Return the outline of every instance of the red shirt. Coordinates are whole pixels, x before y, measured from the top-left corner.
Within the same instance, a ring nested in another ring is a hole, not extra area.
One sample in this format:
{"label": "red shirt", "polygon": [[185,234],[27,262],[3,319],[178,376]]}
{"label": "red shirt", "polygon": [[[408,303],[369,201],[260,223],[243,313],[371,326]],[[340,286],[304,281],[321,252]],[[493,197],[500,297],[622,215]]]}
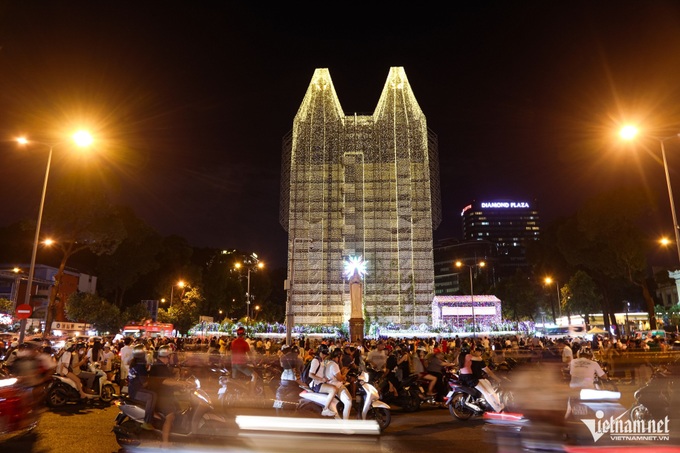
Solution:
{"label": "red shirt", "polygon": [[250,351],[250,347],[243,337],[238,337],[231,342],[231,364],[237,364],[241,365],[247,363],[247,355]]}

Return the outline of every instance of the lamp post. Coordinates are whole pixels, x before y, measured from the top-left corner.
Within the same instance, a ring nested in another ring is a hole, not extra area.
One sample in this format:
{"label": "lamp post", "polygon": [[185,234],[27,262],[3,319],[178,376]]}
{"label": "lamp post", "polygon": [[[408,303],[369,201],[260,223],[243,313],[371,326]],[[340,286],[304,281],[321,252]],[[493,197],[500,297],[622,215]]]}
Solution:
{"label": "lamp post", "polygon": [[[658,141],[660,146],[662,160],[664,168],[666,182],[670,205],[677,252],[679,263],[680,261],[680,232],[678,224],[673,195],[665,149],[665,141],[672,139],[677,139],[680,135],[680,134],[664,138],[656,137],[649,137]],[[625,140],[633,140],[638,134],[638,130],[635,126],[627,125],[622,128],[619,135]]]}
{"label": "lamp post", "polygon": [[174,287],[177,286],[181,288],[184,288],[186,285],[187,284],[183,281],[181,280],[171,286],[171,290],[170,307],[172,307],[174,299]]}
{"label": "lamp post", "polygon": [[[49,150],[38,214],[29,270],[25,295],[24,304],[30,304],[31,291],[33,282],[42,220],[52,158],[54,148],[61,145],[64,142],[56,143],[46,143],[30,141],[24,137],[17,138],[19,144],[26,146],[33,143],[48,147]],[[93,141],[92,136],[88,133],[84,131],[78,131],[72,137],[76,145],[80,147],[86,147],[91,145]],[[19,344],[23,343],[25,335],[26,323],[26,318],[21,320],[20,327]],[[45,325],[45,332],[49,331],[50,326]],[[47,310],[51,309],[48,302]]]}
{"label": "lamp post", "polygon": [[244,264],[247,269],[247,283],[246,302],[247,306],[246,314],[246,318],[249,322],[251,318],[250,311],[251,297],[250,290],[251,272],[257,269],[261,269],[264,267],[264,263],[260,262],[257,255],[254,253],[244,259],[244,263],[236,263],[235,265],[236,269],[240,269]]}
{"label": "lamp post", "polygon": [[[561,306],[559,285],[557,281],[554,281],[556,289],[557,298],[559,313],[560,319],[562,315],[561,312]],[[556,315],[554,305],[551,301],[551,306],[553,321],[554,324],[556,324]],[[549,285],[553,283],[553,279],[550,277],[545,277],[544,281],[546,285]]]}
{"label": "lamp post", "polygon": [[474,303],[473,275],[473,268],[476,266],[480,267],[484,267],[486,263],[483,261],[470,265],[465,264],[458,260],[455,264],[459,268],[464,266],[469,269],[470,289],[471,303],[473,322],[473,338],[476,338],[476,319]]}

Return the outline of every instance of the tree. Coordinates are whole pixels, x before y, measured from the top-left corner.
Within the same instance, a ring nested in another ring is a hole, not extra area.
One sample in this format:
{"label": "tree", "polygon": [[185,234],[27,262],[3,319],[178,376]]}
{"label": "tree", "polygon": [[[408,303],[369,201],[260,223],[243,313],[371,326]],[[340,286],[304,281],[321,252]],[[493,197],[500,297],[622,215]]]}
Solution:
{"label": "tree", "polygon": [[53,288],[49,298],[44,336],[48,334],[54,317],[55,301],[59,294],[60,286],[68,260],[75,254],[88,249],[96,255],[112,254],[125,237],[125,229],[113,206],[108,199],[100,186],[88,184],[88,178],[73,178],[65,179],[53,191],[54,195],[45,206],[45,230],[54,240],[61,257]]}
{"label": "tree", "polygon": [[0,298],[0,313],[7,314],[13,314],[14,304],[11,300],[4,298]]}
{"label": "tree", "polygon": [[104,299],[94,294],[78,292],[70,295],[66,301],[65,308],[67,319],[74,322],[85,322],[93,325],[98,332],[119,332],[121,325],[120,312],[118,308]]}
{"label": "tree", "polygon": [[512,277],[501,280],[496,286],[495,291],[497,296],[502,302],[502,308],[504,317],[518,321],[525,319],[533,319],[538,307],[536,288],[531,282],[528,276],[519,269]]}
{"label": "tree", "polygon": [[160,235],[141,220],[128,208],[120,208],[117,213],[126,231],[126,236],[113,253],[101,255],[97,263],[97,269],[99,278],[98,282],[105,294],[110,294],[118,307],[123,307],[123,299],[125,292],[143,276],[158,268],[157,257],[161,248],[162,239]]}
{"label": "tree", "polygon": [[151,316],[147,307],[144,303],[139,303],[131,306],[125,309],[121,316],[122,323],[127,323],[131,321],[140,322],[146,319],[149,319]]}
{"label": "tree", "polygon": [[177,331],[182,334],[186,334],[190,328],[194,326],[198,321],[200,314],[199,307],[203,301],[203,299],[198,288],[193,287],[184,293],[183,297],[176,299],[174,304],[167,309],[159,309],[158,318],[160,322],[172,323]]}
{"label": "tree", "polygon": [[585,272],[579,270],[572,276],[564,289],[563,296],[563,308],[569,313],[577,313],[583,316],[587,329],[589,326],[589,316],[600,307],[601,296],[593,279]]}
{"label": "tree", "polygon": [[570,264],[586,270],[597,283],[601,291],[602,311],[605,318],[605,328],[609,329],[610,323],[613,313],[609,284],[612,279],[623,278],[636,285],[641,290],[650,318],[650,325],[655,328],[654,302],[649,291],[646,275],[647,267],[645,255],[645,243],[644,236],[639,226],[649,215],[649,200],[643,195],[644,191],[632,189],[621,189],[605,193],[592,199],[562,226],[558,235],[559,246],[562,253]]}

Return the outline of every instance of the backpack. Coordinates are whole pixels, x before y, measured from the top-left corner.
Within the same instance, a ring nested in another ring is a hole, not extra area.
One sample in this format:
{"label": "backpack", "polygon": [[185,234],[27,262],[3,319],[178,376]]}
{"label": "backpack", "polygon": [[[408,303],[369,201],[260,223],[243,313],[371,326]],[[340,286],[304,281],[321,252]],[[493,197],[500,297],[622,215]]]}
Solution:
{"label": "backpack", "polygon": [[[310,370],[313,359],[310,359],[305,365],[301,374],[300,381],[306,385],[310,385],[313,379],[310,376]],[[322,359],[317,356],[313,358],[317,358],[319,365],[313,374],[317,373],[322,364]]]}

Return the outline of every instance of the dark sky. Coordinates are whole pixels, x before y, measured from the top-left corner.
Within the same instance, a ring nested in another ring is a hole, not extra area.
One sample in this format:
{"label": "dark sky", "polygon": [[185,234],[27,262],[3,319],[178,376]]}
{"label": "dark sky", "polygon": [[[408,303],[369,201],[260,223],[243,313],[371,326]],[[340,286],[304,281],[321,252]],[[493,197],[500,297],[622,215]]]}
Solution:
{"label": "dark sky", "polygon": [[[501,198],[536,199],[545,221],[573,213],[590,195],[621,184],[641,184],[659,203],[658,218],[650,219],[651,235],[671,224],[662,166],[652,156],[658,155],[658,143],[649,141],[634,149],[616,144],[614,129],[625,120],[639,120],[655,134],[671,135],[680,130],[680,3],[656,1],[545,2],[541,1],[465,2],[471,6],[414,7],[415,2],[272,2],[188,1],[83,1],[0,1],[0,136],[8,140],[0,145],[0,225],[36,216],[46,156],[42,150],[20,151],[9,141],[21,132],[51,143],[60,141],[62,132],[83,123],[99,136],[95,160],[115,199],[133,207],[138,215],[163,234],[184,235],[192,245],[249,250],[280,266],[285,262],[286,234],[278,222],[281,139],[289,130],[316,67],[328,67],[345,113],[372,113],[391,66],[403,66],[431,129],[438,134],[444,220],[434,237],[460,236],[460,211],[469,201]],[[69,148],[55,148],[52,179],[66,176],[69,168]],[[678,180],[680,143],[667,142],[672,179]]]}

